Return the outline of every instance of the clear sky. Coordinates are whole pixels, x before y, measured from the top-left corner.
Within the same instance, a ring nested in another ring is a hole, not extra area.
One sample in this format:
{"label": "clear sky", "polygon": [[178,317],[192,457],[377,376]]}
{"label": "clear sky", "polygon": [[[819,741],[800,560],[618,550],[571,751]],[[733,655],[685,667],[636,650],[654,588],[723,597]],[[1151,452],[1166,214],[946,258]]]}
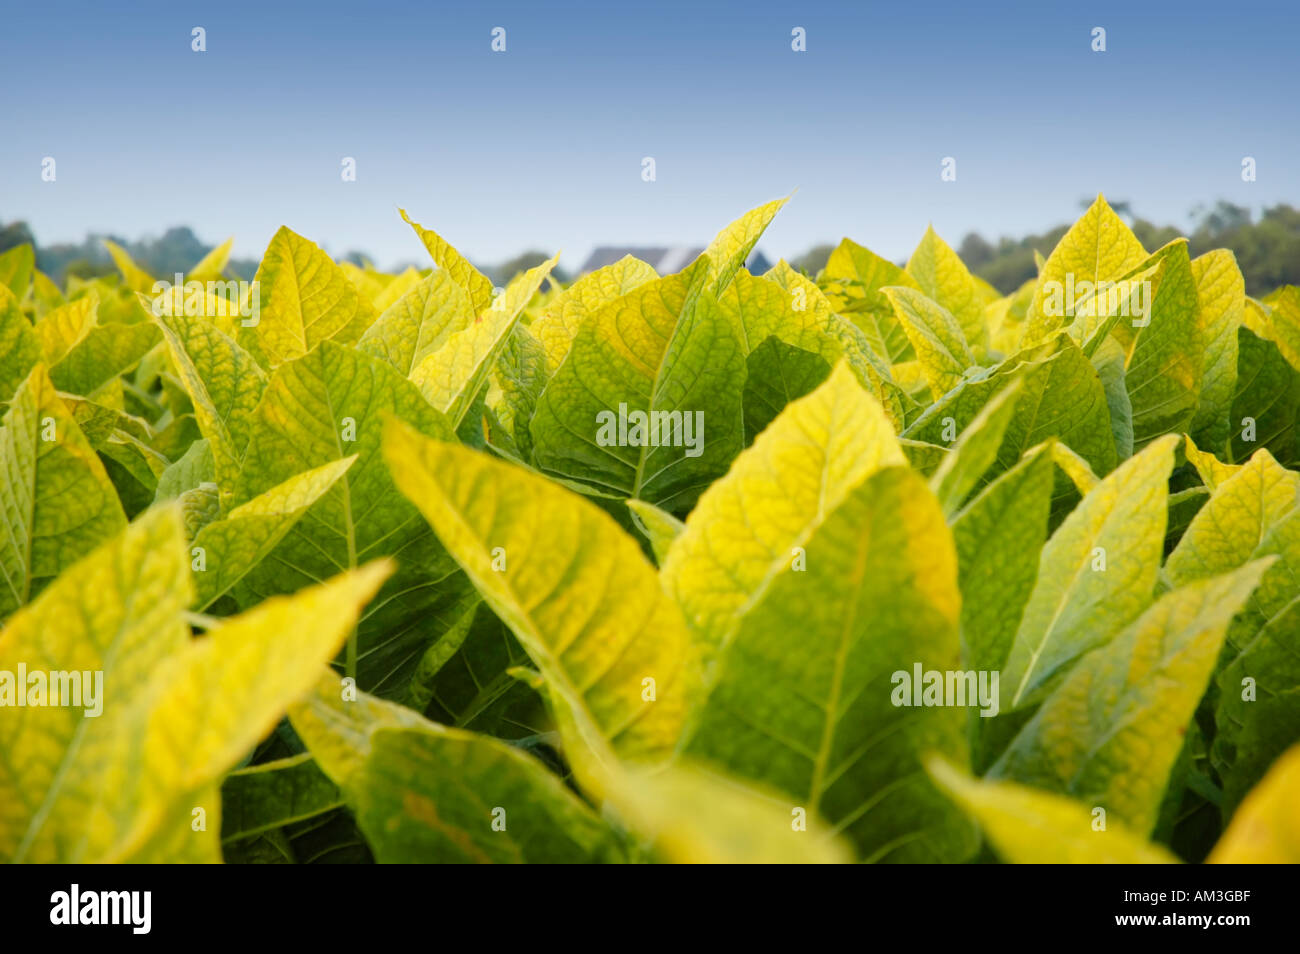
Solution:
{"label": "clear sky", "polygon": [[[359,248],[385,266],[424,258],[397,205],[483,263],[499,261],[527,248],[561,249],[571,269],[597,244],[700,244],[747,208],[799,189],[759,246],[774,259],[847,235],[892,258],[905,257],[930,222],[954,244],[971,229],[990,237],[1034,231],[1078,216],[1079,200],[1103,192],[1152,220],[1186,226],[1191,206],[1221,198],[1256,208],[1283,200],[1300,205],[1300,2],[938,3],[786,2],[384,2],[47,2],[0,0],[0,220],[26,219],[44,245],[110,231],[134,239],[187,223],[208,243],[236,235],[236,257],[259,257],[277,225],[286,224],[338,255]],[[957,159],[957,182],[940,182],[940,160]],[[1092,53],[1090,31],[1107,29],[1107,53]],[[357,182],[339,179],[344,156],[357,159]],[[1256,158],[1258,181],[1241,181],[1241,159]],[[791,29],[806,28],[807,52],[791,51]],[[56,158],[57,181],[41,182],[41,160]],[[194,26],[206,28],[206,53],[190,50]],[[489,48],[496,26],[506,28],[506,53]],[[656,182],[641,181],[645,156],[656,158]]]}

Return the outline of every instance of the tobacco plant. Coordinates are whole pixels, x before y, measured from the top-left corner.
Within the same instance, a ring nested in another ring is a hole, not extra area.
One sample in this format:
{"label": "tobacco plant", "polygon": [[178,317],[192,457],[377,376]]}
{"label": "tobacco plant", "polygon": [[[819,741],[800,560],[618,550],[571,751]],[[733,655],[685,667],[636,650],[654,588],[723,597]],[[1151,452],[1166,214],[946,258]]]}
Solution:
{"label": "tobacco plant", "polygon": [[31,862],[1204,861],[1300,861],[1300,442],[1300,288],[1250,300],[1230,251],[1190,258],[1184,239],[1148,252],[1100,196],[1021,289],[1001,296],[929,229],[904,267],[844,239],[817,276],[779,265],[757,276],[744,263],[784,199],[734,221],[681,273],[661,276],[631,256],[561,287],[550,260],[497,289],[443,238],[403,215],[433,262],[397,275],[335,262],[310,241],[282,227],[250,284],[225,277],[229,242],[182,275],[157,280],[111,245],[121,276],[56,284],[35,268],[30,246],[0,255],[0,858]]}

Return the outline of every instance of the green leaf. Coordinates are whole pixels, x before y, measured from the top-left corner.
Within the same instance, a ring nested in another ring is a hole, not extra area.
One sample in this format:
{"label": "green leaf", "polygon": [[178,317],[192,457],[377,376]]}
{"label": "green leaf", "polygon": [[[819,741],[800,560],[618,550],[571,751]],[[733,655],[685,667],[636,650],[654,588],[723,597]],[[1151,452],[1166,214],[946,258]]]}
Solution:
{"label": "green leaf", "polygon": [[234,509],[223,519],[205,525],[193,539],[191,568],[195,570],[196,609],[203,610],[247,575],[274,549],[310,507],[335,485],[357,458],[353,455],[294,476]]}
{"label": "green leaf", "polygon": [[679,604],[699,643],[712,651],[725,645],[745,608],[758,600],[781,570],[791,564],[822,520],[858,485],[877,469],[907,463],[880,403],[859,385],[845,365],[840,363],[817,391],[790,404],[736,461],[728,473],[710,486],[686,521],[686,527],[671,546],[662,566],[663,585]]}
{"label": "green leaf", "polygon": [[1267,448],[1282,464],[1293,466],[1300,462],[1300,447],[1297,443],[1297,419],[1300,414],[1300,376],[1272,341],[1265,340],[1243,326],[1238,332],[1238,369],[1237,390],[1232,403],[1230,453],[1232,461],[1245,460],[1261,447]]}
{"label": "green leaf", "polygon": [[1024,459],[982,490],[951,522],[958,560],[962,604],[961,623],[964,662],[970,670],[999,670],[1008,657],[1014,637],[1038,575],[1038,555],[1046,536],[1052,481],[1052,460],[1046,444],[1027,453]]}
{"label": "green leaf", "polygon": [[0,516],[5,531],[0,536],[0,573],[4,578],[0,593],[0,620],[28,602],[43,586],[103,542],[116,534],[127,521],[104,466],[52,385],[42,365],[38,364],[16,393],[0,424]]}
{"label": "green leaf", "polygon": [[244,464],[232,496],[232,506],[242,505],[300,473],[356,455],[358,461],[292,528],[286,537],[236,588],[236,595],[245,602],[274,593],[290,592],[382,555],[396,556],[399,568],[361,619],[356,637],[349,641],[348,670],[368,692],[399,697],[432,637],[444,624],[443,614],[453,611],[468,585],[416,511],[396,489],[379,455],[384,416],[392,415],[409,422],[424,433],[445,438],[453,436],[447,421],[429,406],[414,386],[385,362],[332,342],[324,342],[313,352],[275,370],[249,424],[249,439]]}
{"label": "green leaf", "polygon": [[708,261],[702,260],[686,272],[645,283],[606,306],[583,323],[566,358],[542,392],[531,426],[535,463],[545,472],[571,479],[602,493],[641,498],[671,511],[688,509],[702,489],[725,470],[742,445],[741,407],[744,353],[738,330],[711,297],[698,294]]}
{"label": "green leaf", "polygon": [[395,705],[360,694],[355,701],[343,701],[343,690],[337,676],[329,675],[314,694],[293,710],[293,725],[328,775],[343,789],[378,861],[385,863],[568,863],[618,860],[618,844],[611,829],[542,764],[513,746],[482,736],[437,725]]}
{"label": "green leaf", "polygon": [[391,305],[365,333],[357,343],[358,349],[388,362],[404,376],[408,376],[429,355],[441,348],[452,334],[469,326],[475,319],[474,307],[468,295],[445,270],[437,270],[425,278]]}
{"label": "green leaf", "polygon": [[[1012,356],[985,378],[967,380],[929,408],[902,433],[905,438],[943,445],[969,427],[989,401],[1015,380],[1021,380],[1022,390],[993,467],[985,474],[989,479],[1015,464],[1028,449],[1055,437],[1089,462],[1095,473],[1107,474],[1115,467],[1116,451],[1105,394],[1098,374],[1074,342],[1063,334],[1047,345]],[[1057,485],[1055,503],[1068,493],[1068,485]]]}
{"label": "green leaf", "polygon": [[253,293],[259,303],[256,324],[240,323],[237,341],[267,368],[271,369],[313,351],[322,341],[331,340],[341,343],[356,342],[377,317],[369,300],[361,295],[339,266],[314,243],[282,226],[272,238],[255,276]]}
{"label": "green leaf", "polygon": [[503,447],[521,461],[532,460],[532,439],[529,426],[535,413],[537,401],[548,380],[545,350],[527,326],[516,323],[490,373],[490,384],[484,403],[493,420],[489,433],[490,441],[495,448]]}
{"label": "green leaf", "polygon": [[964,340],[976,354],[982,354],[987,347],[987,333],[983,319],[983,294],[974,278],[951,247],[938,236],[932,226],[927,228],[926,233],[908,261],[906,269],[925,295],[956,319]]}
{"label": "green leaf", "polygon": [[1163,257],[1164,267],[1154,288],[1149,324],[1139,328],[1126,365],[1125,381],[1131,403],[1134,448],[1140,449],[1160,435],[1187,430],[1197,409],[1203,371],[1205,346],[1198,318],[1197,288],[1185,240],[1179,240],[1155,254]]}
{"label": "green leaf", "polygon": [[892,287],[883,290],[895,308],[895,313],[914,348],[932,394],[937,399],[961,382],[965,370],[975,365],[975,361],[957,319],[945,309],[920,292],[908,288]]}
{"label": "green leaf", "polygon": [[905,467],[891,467],[870,476],[826,516],[806,543],[806,565],[783,569],[741,617],[735,636],[721,654],[717,678],[684,749],[685,753],[789,794],[792,804],[820,814],[853,842],[861,859],[873,861],[959,861],[974,850],[970,827],[925,778],[919,753],[938,750],[966,764],[965,714],[957,708],[922,708],[918,713],[897,703],[898,673],[911,677],[913,667],[944,671],[959,669],[957,559],[940,506],[919,475]]}
{"label": "green leaf", "polygon": [[1078,662],[990,770],[990,777],[1011,779],[1074,797],[1089,806],[1101,806],[1140,835],[1148,835],[1155,825],[1166,784],[1183,743],[1183,734],[1207,685],[1230,622],[1259,582],[1270,561],[1256,561],[1232,572],[1189,584],[1164,595],[1118,636]]}
{"label": "green leaf", "polygon": [[1126,358],[1124,350],[1114,338],[1107,338],[1091,359],[1102,385],[1108,407],[1117,460],[1121,461],[1130,458],[1134,450],[1133,409],[1126,382]]}
{"label": "green leaf", "polygon": [[220,279],[227,266],[234,241],[232,236],[206,254],[190,269],[186,275],[187,282],[192,281],[206,282]]}
{"label": "green leaf", "polygon": [[221,792],[222,809],[221,834],[223,845],[257,836],[325,813],[343,805],[343,798],[338,788],[319,768],[308,753],[235,771],[225,777]]}
{"label": "green leaf", "polygon": [[995,462],[1008,427],[1012,420],[1021,390],[1021,382],[1014,382],[994,396],[979,412],[931,477],[931,487],[940,502],[946,518],[952,518],[980,482],[984,474]]}
{"label": "green leaf", "polygon": [[206,483],[210,483],[215,494],[215,471],[213,457],[208,440],[200,439],[193,442],[183,456],[168,466],[159,477],[155,497],[156,502],[175,498]]}
{"label": "green leaf", "polygon": [[1097,829],[1091,808],[1077,801],[1008,782],[977,780],[937,758],[926,763],[932,777],[980,826],[1001,857],[1007,862],[1022,864],[1176,864],[1179,860],[1160,846],[1152,844],[1122,824],[1108,820],[1105,826]]}
{"label": "green leaf", "polygon": [[1032,703],[1045,687],[1086,652],[1105,643],[1147,607],[1153,593],[1162,552],[1166,521],[1167,484],[1178,438],[1170,435],[1153,442],[1150,447],[1121,465],[1088,494],[1051,537],[1040,556],[1038,577],[1001,676],[1002,710],[1009,711]]}
{"label": "green leaf", "polygon": [[423,438],[409,427],[394,423],[385,430],[384,455],[398,487],[416,504],[496,614],[508,624],[553,690],[583,706],[620,756],[635,762],[661,762],[676,744],[696,676],[688,635],[678,610],[661,589],[656,575],[635,544],[605,513],[578,496],[532,473],[464,448]]}

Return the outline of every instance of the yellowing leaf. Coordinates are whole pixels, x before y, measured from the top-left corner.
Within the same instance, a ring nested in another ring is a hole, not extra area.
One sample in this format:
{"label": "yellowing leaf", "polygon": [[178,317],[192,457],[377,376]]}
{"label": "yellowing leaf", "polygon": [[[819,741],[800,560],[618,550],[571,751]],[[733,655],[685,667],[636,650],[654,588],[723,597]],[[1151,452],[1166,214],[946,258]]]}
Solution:
{"label": "yellowing leaf", "polygon": [[357,344],[358,349],[387,361],[404,376],[409,376],[425,358],[439,350],[454,333],[470,326],[475,320],[474,306],[466,292],[443,270],[437,270],[413,287],[392,304],[366,332]]}
{"label": "yellowing leaf", "polygon": [[459,425],[486,380],[492,364],[507,339],[523,308],[533,296],[558,260],[558,255],[529,270],[514,281],[498,299],[465,328],[452,332],[441,346],[414,365],[410,375],[411,379],[435,408],[448,416],[454,425]]}
{"label": "yellowing leaf", "polygon": [[552,482],[464,447],[429,440],[395,422],[386,428],[383,453],[397,485],[418,507],[498,616],[510,626],[549,685],[564,696],[581,701],[619,756],[635,762],[661,762],[676,744],[696,677],[688,636],[677,607],[668,598],[635,542],[598,508]]}
{"label": "yellowing leaf", "polygon": [[193,281],[206,282],[219,279],[224,271],[228,262],[235,238],[231,237],[210,251],[197,263],[190,269],[186,276],[187,283]]}
{"label": "yellowing leaf", "polygon": [[216,478],[227,498],[242,467],[251,432],[254,411],[266,388],[265,374],[251,355],[214,325],[200,318],[159,316],[155,319],[161,329],[174,365],[187,394],[192,402],[199,428],[208,442],[213,458]]}
{"label": "yellowing leaf", "polygon": [[716,649],[726,642],[745,609],[758,600],[779,572],[791,564],[823,518],[869,475],[882,468],[907,462],[880,405],[855,380],[845,365],[838,365],[824,384],[811,394],[790,404],[735,462],[730,471],[703,494],[664,561],[662,573],[665,588],[674,597],[701,644]]}
{"label": "yellowing leaf", "polygon": [[788,200],[788,197],[766,203],[748,212],[719,232],[703,253],[709,262],[708,290],[717,295],[727,286],[736,272],[744,263],[771,221]]}
{"label": "yellowing leaf", "polygon": [[1213,488],[1210,498],[1195,516],[1166,562],[1164,573],[1174,586],[1235,569],[1250,560],[1269,529],[1295,508],[1300,492],[1300,475],[1281,467],[1266,450],[1260,450],[1245,464],[1236,469]]}
{"label": "yellowing leaf", "polygon": [[43,586],[125,526],[125,515],[103,465],[53,386],[41,364],[18,389],[0,425],[0,523],[4,532],[0,534],[0,620],[28,601]]}
{"label": "yellowing leaf", "polygon": [[226,518],[205,525],[193,538],[191,568],[195,570],[196,607],[201,611],[226,592],[270,554],[308,508],[330,489],[357,459],[354,455],[318,467],[293,477],[232,510]]}
{"label": "yellowing leaf", "polygon": [[385,863],[569,863],[619,860],[618,844],[611,830],[544,765],[518,748],[489,737],[437,725],[404,708],[362,694],[344,702],[342,684],[330,673],[321,679],[315,692],[290,712],[295,729],[327,772],[344,791],[378,861]]}
{"label": "yellowing leaf", "polygon": [[1152,844],[1120,823],[1109,820],[1103,828],[1096,827],[1090,806],[1078,801],[1009,782],[977,780],[936,757],[927,763],[927,769],[939,785],[977,821],[1000,856],[1007,862],[1023,864],[1176,864],[1179,860],[1160,846]]}
{"label": "yellowing leaf", "polygon": [[920,292],[905,287],[891,287],[883,290],[893,305],[897,317],[914,348],[931,391],[936,400],[961,382],[963,373],[976,363],[958,322],[947,310]]}
{"label": "yellowing leaf", "polygon": [[154,286],[154,279],[134,262],[128,252],[118,244],[109,240],[101,240],[121,273],[125,286],[132,291],[144,293]]}
{"label": "yellowing leaf", "polygon": [[53,365],[66,355],[68,351],[85,337],[97,322],[98,297],[93,293],[49,311],[36,324],[34,329],[40,341],[45,362]]}
{"label": "yellowing leaf", "polygon": [[[95,736],[99,718],[111,718],[124,701],[102,693],[128,693],[144,685],[161,662],[184,647],[190,635],[180,616],[190,601],[191,591],[179,516],[173,507],[150,512],[69,569],[0,631],[0,669],[15,673],[20,662],[32,671],[104,672],[97,703],[106,705],[102,716],[88,717],[75,707],[6,708],[0,722],[0,817],[0,857],[13,861],[45,862],[64,859],[77,848],[68,836],[55,837],[62,822],[78,833],[91,821],[86,812],[100,795],[96,779],[83,777],[72,768],[84,760],[83,750]],[[81,697],[86,709],[93,700]]]}
{"label": "yellowing leaf", "polygon": [[388,561],[378,561],[287,597],[271,598],[257,607],[214,628],[163,663],[139,701],[136,727],[143,744],[132,753],[141,761],[107,773],[109,779],[121,786],[105,799],[116,812],[118,837],[109,843],[98,830],[91,833],[91,843],[105,844],[107,858],[132,856],[157,837],[166,837],[165,824],[178,815],[188,820],[191,794],[205,789],[232,768],[247,751],[270,732],[292,703],[306,695],[318,681],[320,670],[340,648],[360,612],[393,569]]}
{"label": "yellowing leaf", "polygon": [[1226,831],[1208,858],[1209,863],[1226,864],[1300,864],[1300,819],[1295,808],[1300,802],[1300,746],[1296,746],[1278,759],[1269,773],[1241,804]]}
{"label": "yellowing leaf", "polygon": [[603,306],[626,294],[641,285],[658,277],[651,266],[627,254],[618,261],[585,275],[547,304],[541,315],[529,328],[545,348],[548,366],[552,373],[562,363],[581,324]]}
{"label": "yellowing leaf", "polygon": [[1271,560],[1260,560],[1223,575],[1192,583],[1164,595],[1123,632],[1079,661],[1032,717],[990,771],[990,777],[1010,779],[1072,796],[1090,806],[1101,806],[1139,834],[1148,835],[1154,828],[1169,776],[1183,744],[1183,735],[1205,690],[1230,622],[1259,582]]}
{"label": "yellowing leaf", "polygon": [[41,342],[19,305],[18,300],[6,286],[0,284],[0,403],[7,403],[21,383],[25,380],[33,368],[42,358]]}
{"label": "yellowing leaf", "polygon": [[1098,484],[1055,532],[1041,553],[1037,580],[1001,676],[1004,712],[1029,704],[1040,691],[1084,653],[1106,642],[1147,607],[1154,589],[1162,551],[1166,521],[1167,484],[1178,439],[1171,435],[1153,442],[1149,448],[1123,464]]}
{"label": "yellowing leaf", "polygon": [[270,242],[254,280],[259,303],[257,325],[240,326],[238,342],[271,369],[313,351],[323,340],[352,343],[363,334],[377,316],[369,300],[363,297],[338,266],[316,244],[282,226]]}
{"label": "yellowing leaf", "polygon": [[1203,435],[1209,446],[1220,448],[1225,444],[1231,423],[1228,418],[1237,382],[1238,327],[1242,324],[1245,307],[1244,279],[1231,250],[1217,249],[1192,260],[1191,267],[1197,295],[1197,320],[1205,350],[1204,354],[1198,404],[1191,426],[1193,433]]}
{"label": "yellowing leaf", "polygon": [[987,333],[982,319],[986,294],[952,248],[937,235],[932,227],[928,227],[926,233],[908,261],[906,270],[919,286],[922,292],[956,319],[964,339],[976,354],[981,354],[987,346]]}
{"label": "yellowing leaf", "polygon": [[453,247],[436,233],[411,220],[404,210],[399,209],[400,215],[413,229],[439,268],[446,270],[450,276],[469,296],[475,315],[481,314],[491,303],[493,295],[493,284]]}
{"label": "yellowing leaf", "polygon": [[1054,288],[1047,283],[1059,283],[1058,294],[1069,284],[1077,288],[1083,283],[1118,279],[1145,259],[1146,253],[1132,231],[1100,196],[1087,211],[1066,233],[1041,268],[1035,292],[1028,308],[1021,346],[1025,347],[1045,340],[1063,324],[1064,317],[1045,314],[1044,305]]}
{"label": "yellowing leaf", "polygon": [[23,243],[0,253],[0,286],[4,287],[20,301],[25,298],[34,273],[35,257],[34,249],[31,243]]}

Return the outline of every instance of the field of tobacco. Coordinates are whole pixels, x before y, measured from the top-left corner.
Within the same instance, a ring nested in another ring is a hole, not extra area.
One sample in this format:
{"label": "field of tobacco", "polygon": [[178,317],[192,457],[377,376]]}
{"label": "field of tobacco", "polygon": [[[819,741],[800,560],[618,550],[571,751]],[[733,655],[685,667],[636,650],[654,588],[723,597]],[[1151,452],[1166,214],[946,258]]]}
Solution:
{"label": "field of tobacco", "polygon": [[1100,196],[1020,289],[1003,297],[928,229],[904,268],[845,238],[815,276],[780,264],[756,276],[744,264],[785,199],[762,205],[722,230],[698,260],[668,276],[631,256],[562,287],[549,260],[497,289],[443,238],[402,214],[429,263],[395,275],[336,261],[288,227],[276,232],[251,283],[227,275],[228,242],[183,275],[151,276],[113,245],[120,275],[55,285],[24,245],[0,256],[0,859],[17,862],[1300,862],[1300,288],[1251,299],[1230,251],[1190,257],[1184,239],[1148,251]]}

